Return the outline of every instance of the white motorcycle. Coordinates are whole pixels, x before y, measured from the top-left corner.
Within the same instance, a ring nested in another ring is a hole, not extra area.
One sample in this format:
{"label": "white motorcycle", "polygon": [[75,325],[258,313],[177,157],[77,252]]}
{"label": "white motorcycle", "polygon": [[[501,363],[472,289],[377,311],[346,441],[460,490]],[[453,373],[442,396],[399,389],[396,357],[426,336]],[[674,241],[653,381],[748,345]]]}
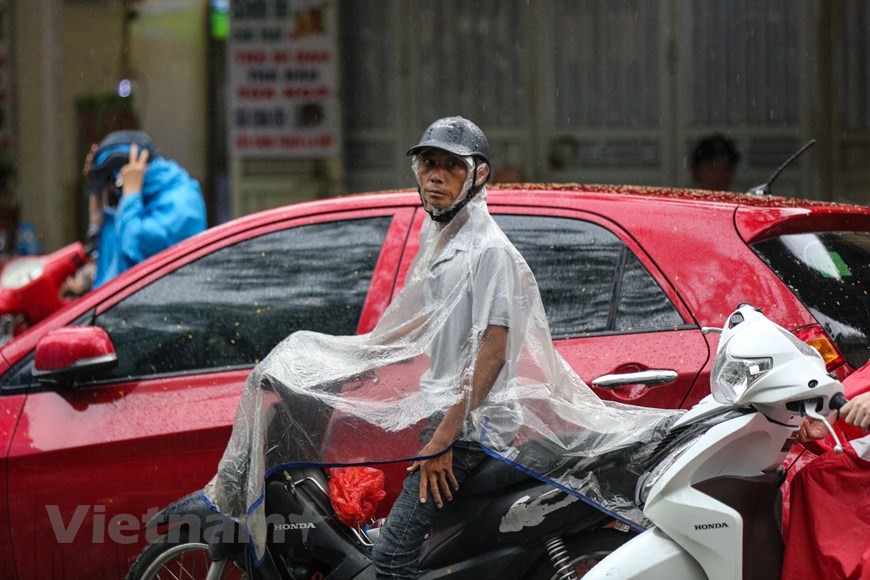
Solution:
{"label": "white motorcycle", "polygon": [[841,383],[828,374],[820,354],[749,305],[742,305],[729,316],[725,329],[704,328],[704,332],[721,332],[721,336],[711,377],[711,393],[675,423],[667,439],[661,443],[662,455],[638,481],[635,499],[654,526],[614,551],[583,577],[587,580],[609,579],[779,579],[783,555],[780,486],[784,478],[781,466],[805,416],[822,421],[835,440],[837,453],[843,450],[826,416],[846,403]]}

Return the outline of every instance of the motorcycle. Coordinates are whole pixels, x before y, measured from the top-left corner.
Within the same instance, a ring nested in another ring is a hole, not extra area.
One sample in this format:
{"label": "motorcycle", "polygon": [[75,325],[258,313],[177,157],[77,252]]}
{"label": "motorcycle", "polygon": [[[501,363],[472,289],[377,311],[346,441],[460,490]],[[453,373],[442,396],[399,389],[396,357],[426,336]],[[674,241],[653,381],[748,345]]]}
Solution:
{"label": "motorcycle", "polygon": [[[448,575],[459,579],[504,578],[576,579],[603,557],[634,536],[636,531],[580,499],[533,477],[500,460],[488,456],[468,477],[457,494],[439,513],[421,550],[422,579],[440,578]],[[353,528],[340,522],[330,502],[327,472],[317,466],[284,470],[267,481],[265,495],[269,527],[265,558],[256,566],[252,565],[249,545],[240,529],[211,510],[197,491],[158,513],[147,525],[152,540],[131,567],[128,580],[148,580],[183,577],[187,578],[338,579],[375,578],[370,553],[379,528]]]}
{"label": "motorcycle", "polygon": [[72,299],[61,296],[61,288],[64,282],[90,261],[89,252],[81,242],[75,242],[50,254],[42,256],[18,256],[7,263],[0,274],[0,346],[7,343],[19,334],[61,308]]}
{"label": "motorcycle", "polygon": [[843,449],[826,416],[846,404],[841,383],[827,373],[819,353],[748,305],[741,305],[728,319],[725,329],[703,329],[721,334],[711,378],[711,394],[673,424],[669,437],[678,446],[658,455],[658,461],[637,483],[635,499],[654,526],[643,532],[606,557],[585,577],[595,580],[604,578],[721,579],[780,578],[784,548],[780,528],[780,486],[785,477],[781,466],[805,416],[822,422],[835,441],[837,453]]}

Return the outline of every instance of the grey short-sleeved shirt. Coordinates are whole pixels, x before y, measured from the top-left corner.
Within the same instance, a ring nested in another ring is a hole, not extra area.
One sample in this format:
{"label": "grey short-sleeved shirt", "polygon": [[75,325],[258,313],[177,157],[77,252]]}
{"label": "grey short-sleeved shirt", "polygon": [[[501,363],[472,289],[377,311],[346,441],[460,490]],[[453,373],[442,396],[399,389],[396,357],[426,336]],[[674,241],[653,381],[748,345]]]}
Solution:
{"label": "grey short-sleeved shirt", "polygon": [[[464,374],[469,371],[479,348],[478,340],[488,325],[511,327],[512,289],[519,287],[519,274],[515,260],[506,247],[494,245],[484,248],[447,248],[442,256],[432,266],[427,298],[439,303],[451,292],[461,289],[461,294],[433,342],[430,354],[430,367],[421,380],[421,388],[436,405],[441,405],[444,397],[452,396],[460,385]],[[466,426],[462,439],[477,437],[468,431],[470,425]],[[506,374],[507,364],[496,381],[498,385]]]}

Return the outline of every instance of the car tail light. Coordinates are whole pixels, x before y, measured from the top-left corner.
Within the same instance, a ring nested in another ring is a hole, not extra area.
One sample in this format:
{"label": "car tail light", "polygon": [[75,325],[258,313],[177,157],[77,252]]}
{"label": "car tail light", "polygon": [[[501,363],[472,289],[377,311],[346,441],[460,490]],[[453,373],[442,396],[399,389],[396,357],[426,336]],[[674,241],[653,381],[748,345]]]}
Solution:
{"label": "car tail light", "polygon": [[822,356],[829,372],[845,363],[845,359],[825,332],[819,325],[811,325],[799,328],[793,331],[794,335],[804,342],[816,348]]}

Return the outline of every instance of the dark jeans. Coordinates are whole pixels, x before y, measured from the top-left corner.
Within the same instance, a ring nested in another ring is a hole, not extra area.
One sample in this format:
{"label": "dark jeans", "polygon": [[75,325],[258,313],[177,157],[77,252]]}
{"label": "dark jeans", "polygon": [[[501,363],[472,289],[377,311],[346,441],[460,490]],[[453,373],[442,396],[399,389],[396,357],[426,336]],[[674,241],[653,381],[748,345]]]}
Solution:
{"label": "dark jeans", "polygon": [[[425,504],[419,501],[420,473],[417,471],[408,475],[404,482],[403,489],[392,508],[373,547],[372,557],[376,572],[376,577],[380,580],[394,579],[411,580],[419,577],[419,556],[422,543],[439,508],[430,495]],[[453,445],[453,472],[460,486],[466,477],[486,456],[478,444],[460,441]]]}

